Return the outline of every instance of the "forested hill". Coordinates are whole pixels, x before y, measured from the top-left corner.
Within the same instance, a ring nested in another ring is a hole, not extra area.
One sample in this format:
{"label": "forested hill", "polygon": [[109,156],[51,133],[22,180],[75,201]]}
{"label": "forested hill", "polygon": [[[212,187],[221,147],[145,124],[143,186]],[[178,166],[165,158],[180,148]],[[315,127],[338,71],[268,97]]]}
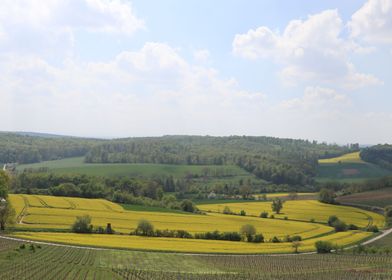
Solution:
{"label": "forested hill", "polygon": [[369,162],[376,164],[386,169],[392,170],[392,145],[385,144],[383,145],[378,145],[363,149],[360,155],[363,160]]}
{"label": "forested hill", "polygon": [[44,137],[11,133],[0,133],[0,163],[30,163],[70,157],[85,156],[85,162],[90,163],[154,163],[200,165],[237,165],[260,178],[278,184],[302,185],[312,183],[316,172],[318,158],[335,156],[351,151],[350,148],[336,145],[318,144],[317,142],[269,137],[236,136],[224,137],[198,136],[174,136],[130,138],[107,140],[92,139],[69,137]]}
{"label": "forested hill", "polygon": [[95,146],[87,154],[85,160],[90,163],[156,163],[196,165],[211,164],[220,165],[235,164],[254,174],[258,177],[279,184],[307,184],[312,182],[312,178],[316,175],[317,158],[345,153],[350,150],[346,147],[323,144],[302,140],[284,139],[269,137],[236,136],[226,137],[194,136],[165,136],[163,137],[118,139]]}
{"label": "forested hill", "polygon": [[16,133],[0,132],[0,163],[33,163],[48,160],[79,156],[83,156],[95,145],[100,144],[103,140],[90,139],[71,137],[44,135],[37,136],[30,133]]}

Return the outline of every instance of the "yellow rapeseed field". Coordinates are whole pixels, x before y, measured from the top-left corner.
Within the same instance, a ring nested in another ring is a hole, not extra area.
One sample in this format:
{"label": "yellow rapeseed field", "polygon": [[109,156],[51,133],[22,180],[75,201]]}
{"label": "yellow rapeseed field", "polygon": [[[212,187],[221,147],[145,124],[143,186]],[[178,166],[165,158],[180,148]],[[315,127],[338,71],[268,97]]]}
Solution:
{"label": "yellow rapeseed field", "polygon": [[[44,241],[49,241],[77,245],[94,246],[114,248],[121,248],[143,250],[189,252],[201,253],[205,252],[212,253],[250,253],[254,254],[261,253],[289,253],[293,252],[292,243],[254,243],[207,240],[167,238],[142,237],[138,236],[120,235],[77,234],[71,233],[54,233],[36,232],[32,233],[20,232],[12,235],[16,237]],[[347,232],[336,233],[319,238],[311,239],[303,241],[298,251],[305,252],[314,250],[314,243],[319,240],[329,241],[340,246],[355,243],[371,235],[370,233],[357,231],[355,232],[351,231]]]}
{"label": "yellow rapeseed field", "polygon": [[280,214],[273,213],[271,207],[272,202],[252,202],[234,203],[214,204],[198,205],[200,209],[205,211],[222,212],[225,207],[229,207],[232,212],[239,213],[242,209],[249,215],[259,216],[261,212],[266,211],[271,215],[272,213],[277,218],[283,219],[284,217],[288,217],[288,219],[304,221],[309,221],[313,219],[317,222],[327,222],[329,216],[334,215],[348,224],[354,224],[360,227],[365,227],[371,224],[376,225],[380,228],[384,227],[385,220],[383,216],[369,211],[363,210],[357,208],[344,206],[325,204],[315,200],[291,200],[284,203],[283,208]]}
{"label": "yellow rapeseed field", "polygon": [[[106,226],[107,223],[111,223],[113,228],[119,232],[128,233],[135,229],[140,219],[148,219],[158,229],[186,230],[192,233],[217,230],[222,231],[238,231],[243,224],[253,224],[259,232],[263,233],[266,238],[271,238],[274,236],[283,237],[287,235],[300,235],[304,238],[309,238],[314,236],[331,232],[331,228],[323,225],[292,221],[286,221],[270,219],[262,219],[255,217],[243,217],[232,215],[225,215],[217,213],[210,213],[207,215],[195,215],[171,213],[131,211],[121,211],[103,208],[99,210],[68,209],[58,208],[28,207],[22,224],[17,225],[18,227],[31,228],[42,228],[44,229],[57,228],[69,229],[77,216],[90,215],[95,226]],[[103,201],[97,200],[89,200],[90,204],[95,203],[100,206]],[[46,202],[47,197],[39,197]],[[74,198],[66,198],[73,202]],[[81,200],[77,198],[75,200]]]}
{"label": "yellow rapeseed field", "polygon": [[[325,222],[330,215],[335,215],[349,223],[364,226],[371,222],[380,226],[383,221],[382,216],[355,208],[322,204],[316,201],[310,200],[286,201],[281,215],[276,215],[277,219],[264,219],[257,217],[261,211],[271,212],[270,208],[271,202],[252,202],[200,205],[200,209],[216,211],[203,215],[157,212],[127,211],[117,204],[101,199],[90,199],[33,195],[25,195],[11,194],[10,199],[21,219],[15,228],[48,230],[57,229],[69,229],[77,216],[90,215],[94,226],[105,226],[110,222],[115,231],[126,235],[90,235],[66,233],[44,232],[20,232],[14,234],[19,237],[75,244],[133,249],[196,252],[243,253],[277,253],[292,252],[291,243],[274,243],[252,244],[240,242],[164,238],[147,238],[135,236],[129,236],[128,233],[134,230],[140,219],[147,219],[158,229],[184,230],[193,233],[217,230],[224,232],[233,231],[238,232],[241,226],[245,224],[251,224],[255,226],[258,233],[262,233],[267,241],[275,236],[282,238],[288,235],[300,235],[304,240],[301,247],[301,251],[310,251],[314,249],[314,241],[319,240],[330,240],[339,245],[347,245],[368,237],[370,233],[358,231],[352,231],[341,233],[334,233],[332,228],[319,223],[310,223],[309,219],[313,218],[317,221]],[[249,216],[227,215],[219,213],[227,204],[234,213],[244,209]],[[286,215],[290,220],[282,220]]]}
{"label": "yellow rapeseed field", "polygon": [[341,156],[333,158],[325,159],[320,159],[318,162],[321,164],[329,164],[327,163],[333,164],[340,163],[338,162],[345,163],[363,163],[362,159],[360,157],[360,152],[354,152],[346,154],[345,154]]}

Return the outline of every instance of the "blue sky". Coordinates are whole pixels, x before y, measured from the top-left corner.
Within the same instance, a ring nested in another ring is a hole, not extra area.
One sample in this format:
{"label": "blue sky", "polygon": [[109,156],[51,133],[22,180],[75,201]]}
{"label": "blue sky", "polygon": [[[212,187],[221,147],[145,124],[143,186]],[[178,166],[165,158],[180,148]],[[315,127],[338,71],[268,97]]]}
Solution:
{"label": "blue sky", "polygon": [[34,131],[93,137],[153,136],[168,134],[233,135],[268,135],[280,137],[300,138],[339,143],[359,142],[363,144],[390,142],[392,135],[391,85],[392,41],[392,2],[387,0],[347,1],[226,1],[134,0],[130,1],[112,0],[37,1],[5,0],[0,3],[0,95],[0,130],[15,131]]}

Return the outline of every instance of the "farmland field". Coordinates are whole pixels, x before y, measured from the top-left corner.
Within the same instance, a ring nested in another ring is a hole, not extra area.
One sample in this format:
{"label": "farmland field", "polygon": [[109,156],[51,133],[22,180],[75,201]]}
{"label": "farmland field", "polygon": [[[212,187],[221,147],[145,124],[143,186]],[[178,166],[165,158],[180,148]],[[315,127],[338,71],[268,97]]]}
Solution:
{"label": "farmland field", "polygon": [[338,216],[339,218],[347,223],[352,223],[360,227],[366,227],[372,224],[382,227],[384,226],[384,219],[381,215],[371,212],[351,207],[324,204],[314,200],[294,200],[284,202],[284,206],[280,214],[271,213],[271,202],[254,202],[232,203],[213,204],[199,205],[199,208],[205,211],[209,211],[221,213],[226,206],[230,208],[233,212],[238,213],[242,210],[246,211],[247,215],[259,216],[261,212],[266,211],[270,214],[274,214],[275,218],[284,219],[285,216],[289,219],[309,222],[312,218],[317,222],[326,223],[329,216],[334,215]]}
{"label": "farmland field", "polygon": [[[15,226],[15,230],[24,230],[13,234],[18,237],[72,244],[146,250],[194,252],[233,253],[279,253],[292,252],[291,243],[253,243],[207,240],[144,237],[127,235],[136,228],[139,219],[147,219],[158,229],[186,230],[191,233],[196,233],[217,230],[224,232],[237,231],[243,224],[252,224],[268,240],[275,236],[282,239],[286,236],[300,235],[304,239],[299,251],[313,251],[315,240],[328,240],[341,246],[355,243],[370,236],[370,233],[361,231],[350,231],[339,233],[334,233],[331,227],[317,222],[325,222],[329,215],[336,215],[348,222],[364,227],[370,224],[383,225],[383,216],[354,208],[321,204],[315,201],[307,200],[290,201],[286,202],[283,214],[274,219],[263,219],[251,216],[228,215],[217,213],[206,213],[206,215],[144,211],[129,211],[114,203],[101,199],[90,199],[36,195],[21,195],[15,194],[9,196],[18,213],[19,221]],[[62,232],[52,232],[58,230],[69,231],[76,217],[90,214],[93,226],[105,226],[110,222],[116,232],[124,234],[106,235],[97,234],[87,235]],[[265,208],[270,208],[270,202],[255,202],[251,203],[239,203],[227,204],[234,210],[246,209],[248,215],[257,214]],[[202,210],[221,210],[222,204],[199,205]],[[312,218],[317,219],[315,224],[308,221]],[[280,219],[288,215],[288,220]],[[313,210],[317,215],[310,215]]]}
{"label": "farmland field", "polygon": [[345,182],[349,182],[362,181],[368,179],[377,178],[390,175],[392,174],[392,172],[384,169],[374,164],[365,162],[360,158],[359,152],[356,152],[343,155],[339,157],[327,159],[320,159],[319,164],[318,173],[316,179],[321,182],[326,181],[331,181],[335,180]]}
{"label": "farmland field", "polygon": [[77,157],[75,158],[68,158],[59,160],[47,161],[31,164],[25,164],[17,166],[17,170],[22,171],[30,168],[34,169],[47,168],[52,172],[60,174],[84,174],[94,176],[114,176],[143,177],[152,178],[150,177],[171,176],[179,178],[185,177],[189,173],[196,174],[201,176],[206,169],[210,169],[212,173],[219,173],[222,177],[229,176],[243,176],[247,177],[251,175],[239,167],[233,165],[227,166],[229,165],[183,165],[161,164],[109,164],[99,163],[95,164],[89,163],[84,163],[84,157]]}
{"label": "farmland field", "polygon": [[383,189],[371,191],[353,194],[339,197],[337,201],[344,203],[349,203],[366,205],[371,206],[386,207],[384,206],[392,205],[392,188],[387,188]]}
{"label": "farmland field", "polygon": [[186,255],[165,253],[116,250],[94,250],[43,245],[35,245],[33,250],[28,243],[0,239],[0,279],[30,279],[34,280],[47,279],[160,279],[186,279],[190,280],[221,279],[302,279],[390,279],[392,275],[392,266],[389,255],[353,255],[349,254],[278,256],[274,257],[266,256],[220,256]]}

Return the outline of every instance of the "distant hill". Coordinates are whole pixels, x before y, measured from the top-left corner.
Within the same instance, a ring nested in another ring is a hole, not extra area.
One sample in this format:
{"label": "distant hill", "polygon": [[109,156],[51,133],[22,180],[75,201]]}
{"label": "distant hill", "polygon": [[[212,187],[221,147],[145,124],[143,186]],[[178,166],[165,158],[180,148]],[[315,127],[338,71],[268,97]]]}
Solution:
{"label": "distant hill", "polygon": [[341,156],[333,158],[319,160],[319,166],[317,171],[317,175],[316,179],[321,182],[332,181],[348,182],[361,181],[369,179],[379,178],[385,176],[392,175],[392,172],[377,165],[372,163],[366,162],[361,158],[361,152],[356,152],[345,154]]}

